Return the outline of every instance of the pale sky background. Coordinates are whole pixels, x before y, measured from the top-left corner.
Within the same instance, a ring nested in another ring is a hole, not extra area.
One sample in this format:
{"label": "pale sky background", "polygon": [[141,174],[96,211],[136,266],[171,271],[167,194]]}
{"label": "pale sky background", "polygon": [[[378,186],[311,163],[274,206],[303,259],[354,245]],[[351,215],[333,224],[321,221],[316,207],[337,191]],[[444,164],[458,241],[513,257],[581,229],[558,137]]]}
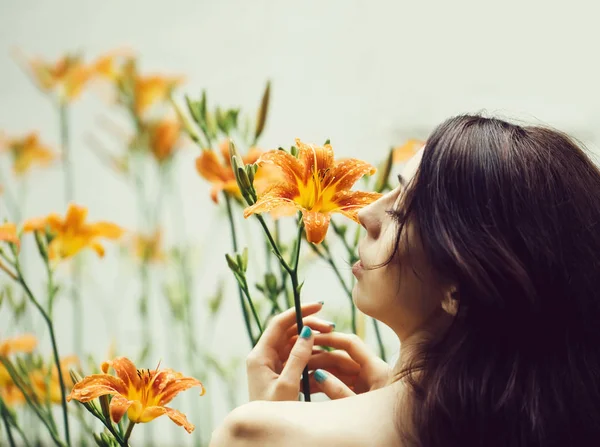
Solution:
{"label": "pale sky background", "polygon": [[[172,1],[2,0],[0,6],[0,130],[12,135],[38,129],[43,140],[57,147],[59,142],[56,112],[18,67],[11,54],[15,49],[53,59],[67,51],[81,50],[89,61],[110,49],[127,47],[139,53],[142,71],[185,75],[187,82],[178,92],[194,95],[206,88],[211,101],[255,111],[266,79],[272,79],[272,99],[269,119],[262,143],[265,148],[291,145],[295,136],[316,144],[330,138],[338,156],[355,156],[377,163],[390,147],[410,137],[425,138],[434,126],[453,114],[479,111],[554,126],[575,136],[597,154],[600,120],[599,8],[594,1],[525,1],[483,2],[479,0],[437,1],[233,1]],[[212,334],[211,350],[222,358],[244,357],[248,350],[232,280],[222,255],[231,249],[224,213],[218,213],[208,198],[209,186],[196,175],[193,160],[198,151],[191,145],[178,160],[178,188],[183,192],[189,243],[200,248],[195,267],[198,300],[204,300],[213,292],[220,277],[228,283],[226,302],[213,331],[205,320],[205,304],[197,302],[198,338],[204,340],[208,330]],[[120,354],[137,353],[140,330],[136,312],[136,274],[133,267],[119,260],[117,250],[109,247],[105,260],[86,257],[86,348],[102,361],[114,337]],[[72,108],[72,144],[76,169],[76,201],[88,207],[91,220],[111,220],[133,230],[137,224],[133,195],[125,183],[98,161],[85,141],[90,132],[102,135],[97,125],[99,116],[112,116],[109,108],[93,91],[85,94]],[[61,169],[37,170],[30,178],[25,213],[26,217],[64,211]],[[329,270],[319,263],[305,273],[304,299],[324,299],[331,312],[346,311],[346,300]],[[220,381],[213,377],[199,414],[190,415],[207,441],[210,430],[207,411],[217,423],[228,411]],[[155,348],[165,364],[176,345],[163,302],[154,309],[155,332],[162,338]],[[152,424],[160,445],[183,445],[193,439],[165,419]],[[58,335],[66,355],[71,347],[70,303],[64,298],[57,306]],[[166,212],[167,245],[180,237]],[[246,400],[243,361],[239,373],[238,403]],[[176,399],[173,406],[187,411],[196,395]],[[6,335],[2,325],[9,327],[7,309],[0,307],[0,338]],[[10,173],[5,156],[0,165],[5,178]],[[397,347],[392,337],[385,332],[390,349]],[[108,137],[106,144],[117,150],[121,147]],[[35,286],[41,289],[43,283],[34,277]]]}

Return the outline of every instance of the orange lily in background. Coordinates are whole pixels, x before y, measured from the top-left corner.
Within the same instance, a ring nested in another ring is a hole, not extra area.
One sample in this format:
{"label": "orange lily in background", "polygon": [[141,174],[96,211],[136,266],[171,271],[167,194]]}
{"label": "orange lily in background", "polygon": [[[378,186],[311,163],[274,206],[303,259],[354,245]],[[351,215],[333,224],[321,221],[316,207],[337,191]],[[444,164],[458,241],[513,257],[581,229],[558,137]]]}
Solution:
{"label": "orange lily in background", "polygon": [[9,338],[0,343],[0,356],[5,357],[14,353],[30,353],[34,350],[37,345],[37,339],[34,335],[30,334],[26,334],[21,336]]}
{"label": "orange lily in background", "polygon": [[[37,345],[37,340],[35,336],[31,334],[25,334],[18,337],[9,338],[0,343],[0,357],[6,357],[14,353],[31,353]],[[0,396],[7,405],[11,406],[25,402],[25,398],[17,386],[13,381],[10,375],[4,366],[0,363]]]}
{"label": "orange lily in background", "polygon": [[40,142],[38,133],[33,132],[23,137],[10,139],[4,138],[0,138],[0,151],[10,151],[13,158],[13,171],[18,175],[24,175],[34,164],[47,165],[56,158],[56,154],[46,145]]}
{"label": "orange lily in background", "polygon": [[[51,369],[48,365],[30,372],[30,378],[34,393],[41,400],[56,404],[60,404],[62,400],[61,388],[58,374],[58,370],[55,364],[52,364]],[[69,390],[74,386],[68,370],[74,365],[79,364],[79,359],[75,356],[69,356],[60,359],[60,367],[65,384],[65,388]]]}
{"label": "orange lily in background", "polygon": [[149,137],[149,145],[153,155],[158,162],[162,163],[170,159],[176,149],[181,137],[181,125],[179,121],[167,118],[150,124],[148,127]]}
{"label": "orange lily in background", "polygon": [[[218,203],[218,196],[221,191],[225,191],[229,195],[238,199],[242,197],[241,192],[239,188],[233,171],[229,154],[229,141],[225,140],[219,146],[223,162],[218,156],[217,153],[211,150],[204,150],[196,160],[196,167],[199,174],[206,180],[213,184],[211,191],[211,198],[213,202]],[[277,182],[282,179],[277,169],[269,169],[270,167],[259,168],[255,175],[254,184],[255,189],[260,193],[264,191],[270,183]],[[252,164],[256,162],[264,152],[256,148],[250,148],[246,155],[242,156],[244,164]]]}
{"label": "orange lily in background", "polygon": [[[2,241],[14,244],[20,247],[20,240],[19,240],[15,224],[8,222],[0,225],[0,243]],[[0,356],[2,353],[2,345],[0,345]]]}
{"label": "orange lily in background", "polygon": [[135,255],[142,260],[146,260],[151,262],[156,261],[161,261],[165,259],[165,254],[161,248],[161,242],[162,236],[160,230],[156,230],[152,235],[148,236],[141,234],[135,235],[133,242],[133,247]]}
{"label": "orange lily in background", "polygon": [[81,57],[77,55],[65,55],[54,63],[44,61],[39,58],[26,59],[20,55],[20,59],[25,59],[25,63],[33,77],[36,83],[42,91],[47,92],[56,91],[61,102],[69,102],[79,97],[85,85],[92,77],[94,73],[92,69],[84,63]]}
{"label": "orange lily in background", "polygon": [[[185,428],[189,434],[195,429],[183,413],[165,406],[180,392],[196,386],[201,387],[201,396],[206,392],[201,382],[196,379],[184,376],[180,373],[171,369],[155,370],[140,370],[128,359],[124,357],[118,357],[112,361],[104,362],[101,367],[103,374],[96,374],[86,377],[76,384],[67,398],[67,402],[73,399],[85,403],[104,395],[112,395],[109,408],[111,419],[117,424],[126,412],[131,423],[147,423],[165,414],[176,424]],[[115,371],[116,377],[108,373],[110,367]]]}
{"label": "orange lily in background", "polygon": [[157,103],[168,99],[173,89],[182,83],[183,79],[179,77],[168,77],[156,75],[150,76],[137,76],[134,81],[134,110],[136,115],[140,116],[152,106]]}
{"label": "orange lily in background", "polygon": [[414,139],[409,139],[405,144],[394,148],[393,151],[393,163],[399,163],[404,162],[411,158],[414,154],[424,146],[425,142],[420,140]]}
{"label": "orange lily in background", "polygon": [[101,238],[116,239],[121,237],[124,232],[122,228],[115,224],[107,222],[85,223],[88,209],[71,203],[64,219],[53,213],[43,218],[37,218],[26,221],[23,228],[25,232],[49,230],[53,237],[48,248],[48,255],[50,259],[62,259],[72,257],[85,248],[92,248],[100,257],[104,256],[104,248],[97,240]]}
{"label": "orange lily in background", "polygon": [[373,192],[349,191],[355,182],[365,175],[373,175],[376,170],[371,164],[357,159],[347,159],[334,161],[334,154],[331,145],[317,146],[303,143],[296,138],[296,145],[299,149],[298,158],[282,150],[271,151],[262,155],[258,162],[259,166],[271,164],[279,168],[284,176],[284,180],[271,186],[264,194],[260,195],[257,202],[244,210],[244,217],[248,218],[251,214],[270,212],[293,206],[302,213],[308,241],[317,244],[324,240],[329,226],[331,213],[340,213],[358,222],[357,214],[360,209],[379,198],[381,194]]}

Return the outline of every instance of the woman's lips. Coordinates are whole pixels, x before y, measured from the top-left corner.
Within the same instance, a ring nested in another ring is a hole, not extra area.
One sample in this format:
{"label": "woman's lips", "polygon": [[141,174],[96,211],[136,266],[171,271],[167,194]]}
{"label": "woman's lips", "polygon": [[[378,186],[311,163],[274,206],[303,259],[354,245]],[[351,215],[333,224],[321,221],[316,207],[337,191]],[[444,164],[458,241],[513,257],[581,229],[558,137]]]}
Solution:
{"label": "woman's lips", "polygon": [[355,277],[358,277],[359,275],[363,270],[363,266],[362,261],[359,260],[359,261],[354,264],[352,268],[352,271]]}

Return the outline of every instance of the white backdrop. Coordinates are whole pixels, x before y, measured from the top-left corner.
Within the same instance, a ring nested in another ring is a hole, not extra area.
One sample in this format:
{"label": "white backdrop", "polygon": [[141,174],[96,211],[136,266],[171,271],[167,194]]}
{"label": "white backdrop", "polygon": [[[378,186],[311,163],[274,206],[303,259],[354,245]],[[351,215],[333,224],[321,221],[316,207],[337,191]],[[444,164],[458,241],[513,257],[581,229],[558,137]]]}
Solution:
{"label": "white backdrop", "polygon": [[[211,101],[255,110],[266,79],[272,79],[271,111],[263,143],[266,148],[291,145],[295,136],[314,143],[330,138],[339,155],[360,157],[374,162],[382,158],[390,146],[410,137],[424,138],[433,126],[452,114],[480,111],[553,125],[581,139],[592,151],[597,151],[600,116],[598,7],[592,1],[550,2],[546,0],[489,2],[479,0],[439,1],[236,1],[168,1],[0,0],[0,129],[12,134],[39,129],[43,139],[58,148],[57,117],[49,102],[34,88],[10,55],[14,48],[53,59],[66,51],[81,50],[89,60],[110,49],[127,47],[139,52],[143,71],[185,74],[187,82],[178,92],[194,94],[206,87]],[[116,261],[116,249],[109,249],[105,261],[89,258],[86,280],[95,294],[86,300],[86,346],[101,360],[114,336],[121,354],[137,347],[136,296],[126,279],[135,275]],[[73,156],[76,167],[76,201],[88,207],[91,220],[106,219],[134,229],[136,221],[133,195],[125,194],[123,182],[98,161],[84,140],[108,107],[91,92],[73,106]],[[230,244],[226,226],[208,198],[209,185],[196,176],[193,161],[196,152],[191,146],[180,160],[180,186],[185,193],[188,232],[203,254],[196,264],[198,296],[205,297],[213,291],[218,277],[230,278],[221,257]],[[60,168],[35,171],[27,199],[26,216],[35,216],[65,209]],[[218,321],[214,347],[228,357],[245,355],[248,349],[234,288],[229,286],[224,312]],[[325,266],[308,270],[304,296],[327,300],[332,310],[346,302]],[[59,321],[58,337],[69,349],[71,337],[69,303],[65,300],[58,305]],[[215,422],[223,419],[227,409],[217,384],[207,395]],[[156,320],[156,330],[163,339],[156,347],[158,352],[171,350],[168,324]],[[155,431],[165,443],[174,433],[165,419]],[[186,439],[177,428],[177,445]],[[7,314],[0,316],[0,324],[6,323]],[[238,400],[246,399],[243,386]],[[198,319],[199,335],[204,321]],[[390,346],[394,340],[386,333]]]}

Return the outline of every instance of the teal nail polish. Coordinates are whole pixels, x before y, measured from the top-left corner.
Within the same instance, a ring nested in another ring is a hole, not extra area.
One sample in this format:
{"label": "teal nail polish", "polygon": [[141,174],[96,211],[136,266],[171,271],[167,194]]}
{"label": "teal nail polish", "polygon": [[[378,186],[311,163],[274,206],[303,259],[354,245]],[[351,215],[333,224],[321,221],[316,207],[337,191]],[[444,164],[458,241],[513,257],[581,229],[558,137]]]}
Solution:
{"label": "teal nail polish", "polygon": [[327,321],[326,323],[334,329],[335,329],[336,325],[336,323]]}
{"label": "teal nail polish", "polygon": [[324,305],[324,301],[318,301],[319,304]]}
{"label": "teal nail polish", "polygon": [[301,331],[300,336],[305,339],[307,339],[311,337],[312,331],[310,327],[308,326],[304,326]]}
{"label": "teal nail polish", "polygon": [[321,383],[325,381],[327,378],[327,373],[324,371],[320,369],[316,369],[314,373],[314,377],[317,382],[317,383]]}

